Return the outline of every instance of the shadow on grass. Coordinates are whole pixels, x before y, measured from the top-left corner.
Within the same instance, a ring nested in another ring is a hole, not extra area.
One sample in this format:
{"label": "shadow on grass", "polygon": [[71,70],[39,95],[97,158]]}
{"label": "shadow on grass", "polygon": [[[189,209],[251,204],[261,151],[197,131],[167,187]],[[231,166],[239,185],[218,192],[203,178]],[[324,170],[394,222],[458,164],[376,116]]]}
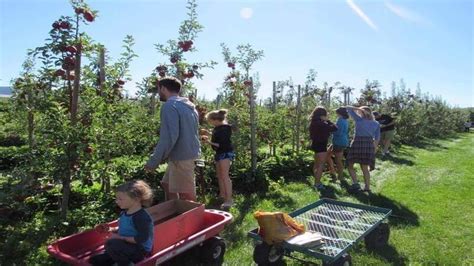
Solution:
{"label": "shadow on grass", "polygon": [[369,251],[369,253],[371,253],[382,258],[388,262],[392,265],[407,265],[408,259],[405,257],[400,255],[394,246],[390,245],[388,245],[384,247],[376,250]]}
{"label": "shadow on grass", "polygon": [[392,210],[392,214],[389,217],[389,221],[390,225],[397,226],[401,225],[412,226],[419,226],[419,219],[418,215],[407,207],[400,203],[381,194],[377,193],[365,193],[361,191],[354,192],[350,190],[350,185],[346,182],[341,183],[349,193],[353,196],[359,201],[364,204],[390,209]]}
{"label": "shadow on grass", "polygon": [[460,137],[457,133],[453,135],[444,137],[439,137],[431,139],[425,138],[415,140],[414,139],[412,143],[405,143],[405,145],[422,149],[433,151],[447,150],[448,148],[439,143],[439,140],[452,140],[456,139]]}
{"label": "shadow on grass", "polygon": [[395,164],[411,166],[415,165],[415,162],[412,160],[398,156],[388,155],[387,156],[381,157],[380,156],[380,160],[385,161],[389,161]]}

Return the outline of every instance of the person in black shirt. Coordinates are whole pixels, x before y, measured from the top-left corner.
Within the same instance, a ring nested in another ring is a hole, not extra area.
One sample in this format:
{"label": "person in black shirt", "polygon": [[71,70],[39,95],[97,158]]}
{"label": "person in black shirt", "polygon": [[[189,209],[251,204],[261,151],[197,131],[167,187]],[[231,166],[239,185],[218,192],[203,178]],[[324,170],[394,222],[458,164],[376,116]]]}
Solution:
{"label": "person in black shirt", "polygon": [[388,155],[390,155],[389,149],[395,134],[395,119],[390,116],[391,115],[385,114],[381,114],[377,112],[373,112],[374,118],[375,116],[376,121],[378,121],[380,125],[381,136],[381,140],[380,142],[383,147],[382,154],[383,156]]}
{"label": "person in black shirt", "polygon": [[206,116],[207,121],[214,126],[211,139],[207,136],[202,136],[203,140],[209,143],[215,152],[216,171],[218,179],[219,189],[219,196],[224,199],[224,203],[221,206],[222,209],[228,210],[233,204],[232,193],[232,183],[229,176],[229,171],[231,162],[235,157],[235,155],[231,140],[232,130],[232,126],[227,123],[227,109],[222,109],[209,112]]}
{"label": "person in black shirt", "polygon": [[315,179],[315,183],[314,187],[319,191],[325,190],[325,186],[321,182],[321,178],[323,171],[324,166],[327,161],[328,157],[327,146],[330,135],[337,130],[337,126],[328,120],[328,115],[327,110],[323,107],[319,106],[314,109],[311,114],[309,118],[310,122],[309,127],[309,133],[311,140],[311,149],[315,152],[314,158],[315,160],[313,168],[313,172]]}

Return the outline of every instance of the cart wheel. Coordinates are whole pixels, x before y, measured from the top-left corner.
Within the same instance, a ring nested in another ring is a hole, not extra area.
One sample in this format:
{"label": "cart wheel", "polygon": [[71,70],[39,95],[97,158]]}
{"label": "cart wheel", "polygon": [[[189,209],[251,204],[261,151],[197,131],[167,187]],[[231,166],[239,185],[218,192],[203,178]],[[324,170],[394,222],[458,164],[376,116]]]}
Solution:
{"label": "cart wheel", "polygon": [[343,255],[340,258],[335,261],[331,263],[323,262],[323,266],[351,266],[352,264],[352,260],[351,256],[347,253]]}
{"label": "cart wheel", "polygon": [[280,247],[273,245],[269,245],[264,242],[257,244],[254,249],[253,258],[255,262],[259,265],[281,265],[283,261],[283,249]]}
{"label": "cart wheel", "polygon": [[365,242],[366,248],[370,250],[374,250],[383,247],[387,245],[390,233],[390,229],[388,224],[386,223],[382,223],[365,237]]}
{"label": "cart wheel", "polygon": [[222,238],[218,237],[213,237],[204,242],[203,246],[201,248],[201,258],[203,262],[207,265],[220,265],[223,263],[223,259],[226,247],[225,243]]}

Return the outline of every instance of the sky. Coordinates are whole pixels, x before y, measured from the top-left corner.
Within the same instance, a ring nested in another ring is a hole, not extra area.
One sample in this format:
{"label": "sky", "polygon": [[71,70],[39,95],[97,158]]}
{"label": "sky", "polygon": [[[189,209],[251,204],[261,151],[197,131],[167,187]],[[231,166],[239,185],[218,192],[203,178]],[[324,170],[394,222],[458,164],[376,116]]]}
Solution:
{"label": "sky", "polygon": [[[402,77],[409,88],[416,89],[418,81],[423,92],[442,97],[452,106],[474,107],[473,62],[473,26],[474,0],[406,0],[402,1],[386,0],[263,0],[259,1],[243,0],[198,1],[198,20],[205,27],[194,42],[198,51],[186,57],[192,61],[202,62],[213,60],[219,63],[214,69],[204,71],[204,79],[195,81],[198,91],[198,96],[210,99],[216,96],[225,76],[229,71],[221,53],[220,43],[225,42],[234,52],[237,45],[250,43],[254,48],[264,50],[265,57],[254,65],[253,71],[259,73],[262,85],[258,93],[259,98],[265,98],[271,95],[273,81],[287,80],[290,76],[295,84],[304,84],[307,73],[312,68],[318,72],[316,84],[340,82],[344,85],[356,87],[356,94],[364,85],[366,79],[381,81],[383,91],[390,95],[392,81],[398,82]],[[178,27],[186,15],[185,0],[88,0],[88,4],[100,13],[96,21],[83,28],[93,39],[105,45],[112,59],[117,59],[121,51],[122,40],[128,33],[135,38],[134,50],[140,56],[131,63],[130,70],[132,81],[125,86],[131,96],[136,92],[135,84],[150,73],[158,64],[169,61],[155,50],[154,45],[178,38]],[[52,23],[62,15],[73,15],[73,11],[67,0],[0,0],[0,86],[9,85],[11,80],[19,74],[28,49],[42,45],[47,37]]]}

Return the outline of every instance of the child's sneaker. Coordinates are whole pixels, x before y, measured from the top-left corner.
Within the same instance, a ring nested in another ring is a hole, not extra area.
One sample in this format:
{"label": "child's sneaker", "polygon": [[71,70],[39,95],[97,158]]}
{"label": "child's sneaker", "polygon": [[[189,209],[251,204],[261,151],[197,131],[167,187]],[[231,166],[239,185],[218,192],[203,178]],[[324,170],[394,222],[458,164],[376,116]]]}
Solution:
{"label": "child's sneaker", "polygon": [[314,188],[318,191],[323,191],[325,190],[325,186],[321,183],[314,185]]}
{"label": "child's sneaker", "polygon": [[221,210],[228,211],[232,206],[233,205],[233,201],[226,201],[228,202],[224,202],[221,206]]}

